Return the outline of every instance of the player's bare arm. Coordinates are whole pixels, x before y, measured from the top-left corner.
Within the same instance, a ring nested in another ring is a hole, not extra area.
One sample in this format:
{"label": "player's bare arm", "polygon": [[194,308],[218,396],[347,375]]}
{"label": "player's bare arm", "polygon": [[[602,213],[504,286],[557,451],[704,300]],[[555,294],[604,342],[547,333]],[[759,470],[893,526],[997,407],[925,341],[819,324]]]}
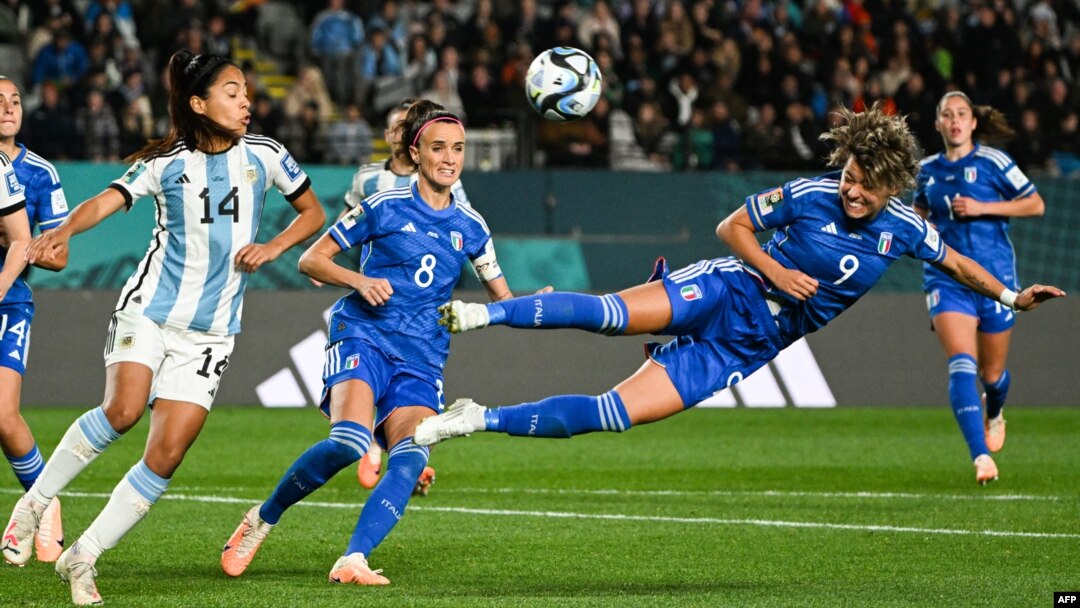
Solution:
{"label": "player's bare arm", "polygon": [[754,235],[756,231],[745,207],[740,207],[720,223],[716,230],[717,236],[730,247],[736,256],[766,276],[781,291],[801,301],[815,296],[819,281],[800,271],[786,268],[762,250],[760,245]]}
{"label": "player's bare arm", "polygon": [[72,236],[83,232],[92,228],[117,211],[125,207],[126,201],[124,195],[113,187],[108,189],[78,205],[64,221],[55,229],[42,233],[31,242],[26,254],[26,258],[30,264],[57,262],[61,260],[66,264],[69,241]]}
{"label": "player's bare arm", "polygon": [[244,272],[252,273],[263,264],[273,261],[285,251],[321,230],[325,223],[325,213],[313,190],[309,187],[305,192],[290,203],[299,215],[281,232],[266,244],[251,243],[242,248],[238,253],[235,261],[237,268]]}
{"label": "player's bare arm", "polygon": [[334,257],[343,251],[335,240],[327,232],[301,255],[298,266],[300,272],[322,283],[356,290],[366,302],[374,306],[385,304],[393,293],[393,288],[386,279],[369,277],[359,272],[350,270],[334,262]]}
{"label": "player's bare arm", "polygon": [[1001,302],[1018,310],[1028,311],[1034,309],[1046,300],[1066,296],[1065,292],[1054,286],[1033,285],[1025,289],[1018,294],[1014,293],[976,262],[946,246],[946,254],[937,267],[957,281],[987,297]]}

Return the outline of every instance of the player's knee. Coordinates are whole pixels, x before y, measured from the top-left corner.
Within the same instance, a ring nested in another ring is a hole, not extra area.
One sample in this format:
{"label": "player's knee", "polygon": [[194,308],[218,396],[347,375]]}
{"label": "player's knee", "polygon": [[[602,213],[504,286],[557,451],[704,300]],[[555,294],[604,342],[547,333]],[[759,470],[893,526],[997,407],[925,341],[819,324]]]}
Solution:
{"label": "player's knee", "polygon": [[102,406],[106,419],[114,431],[121,434],[125,433],[138,423],[146,409],[146,404],[130,399],[120,399],[114,397],[106,401]]}
{"label": "player's knee", "polygon": [[984,364],[980,363],[979,368],[979,376],[985,384],[996,384],[1003,374],[1005,369],[1004,365],[1000,365]]}

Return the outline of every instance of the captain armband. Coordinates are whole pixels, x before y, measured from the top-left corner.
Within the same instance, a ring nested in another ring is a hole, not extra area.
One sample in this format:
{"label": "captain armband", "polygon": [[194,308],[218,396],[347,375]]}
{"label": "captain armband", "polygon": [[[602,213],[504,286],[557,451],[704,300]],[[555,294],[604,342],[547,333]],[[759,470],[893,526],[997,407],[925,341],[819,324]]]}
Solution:
{"label": "captain armband", "polygon": [[478,279],[483,282],[487,282],[493,280],[502,276],[502,272],[496,257],[493,245],[490,240],[485,246],[484,251],[481,255],[476,258],[471,260],[472,265]]}

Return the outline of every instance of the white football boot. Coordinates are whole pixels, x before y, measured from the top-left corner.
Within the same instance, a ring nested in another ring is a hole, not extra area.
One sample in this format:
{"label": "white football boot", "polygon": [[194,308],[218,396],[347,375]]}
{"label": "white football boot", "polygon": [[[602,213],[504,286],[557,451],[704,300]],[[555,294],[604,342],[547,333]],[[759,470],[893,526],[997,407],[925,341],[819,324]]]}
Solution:
{"label": "white football boot", "polygon": [[474,432],[486,430],[484,415],[487,408],[474,402],[470,399],[464,398],[454,402],[444,413],[424,419],[416,428],[413,439],[416,445],[431,445],[450,438],[469,435]]}
{"label": "white football boot", "polygon": [[71,548],[63,552],[56,562],[55,569],[61,580],[70,583],[72,602],[77,606],[99,605],[104,604],[96,585],[97,572],[89,555],[82,551],[80,545],[76,542]]}
{"label": "white football boot", "polygon": [[440,314],[439,324],[446,326],[451,333],[456,334],[486,327],[489,323],[489,313],[485,304],[471,303],[454,300],[437,307]]}
{"label": "white football boot", "polygon": [[6,528],[0,541],[0,551],[6,561],[17,566],[24,566],[30,559],[35,537],[39,530],[41,518],[45,508],[32,499],[28,495],[24,495],[17,503]]}

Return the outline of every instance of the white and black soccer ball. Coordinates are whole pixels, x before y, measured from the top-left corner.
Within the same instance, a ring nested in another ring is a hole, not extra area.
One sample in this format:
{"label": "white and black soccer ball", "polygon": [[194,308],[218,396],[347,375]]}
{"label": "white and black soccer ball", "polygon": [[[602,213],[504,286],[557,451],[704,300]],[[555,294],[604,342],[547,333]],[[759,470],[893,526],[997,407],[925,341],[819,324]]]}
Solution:
{"label": "white and black soccer ball", "polygon": [[569,47],[556,47],[540,53],[530,65],[526,78],[526,94],[531,105],[543,118],[554,121],[578,120],[594,108],[601,94],[602,76],[596,63],[588,54],[578,49]]}

